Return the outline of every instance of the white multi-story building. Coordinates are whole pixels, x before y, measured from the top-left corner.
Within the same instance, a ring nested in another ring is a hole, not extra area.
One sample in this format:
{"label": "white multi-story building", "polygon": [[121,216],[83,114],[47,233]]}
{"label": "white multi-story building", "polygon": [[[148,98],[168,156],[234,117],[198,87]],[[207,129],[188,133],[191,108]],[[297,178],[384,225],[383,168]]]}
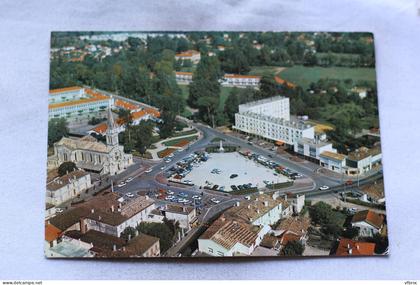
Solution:
{"label": "white multi-story building", "polygon": [[380,146],[376,146],[370,149],[365,147],[362,147],[348,154],[346,164],[348,168],[348,175],[354,175],[363,174],[372,170],[375,165],[380,165],[382,158],[381,150]]}
{"label": "white multi-story building", "polygon": [[250,75],[230,74],[226,74],[223,79],[222,84],[222,85],[226,86],[241,87],[258,87],[260,82],[261,77],[259,76]]}
{"label": "white multi-story building", "polygon": [[87,189],[92,187],[90,174],[81,170],[77,170],[60,177],[58,177],[47,183],[46,190],[46,203],[49,203],[53,205],[58,205],[74,198],[82,192]]}
{"label": "white multi-story building", "polygon": [[332,147],[332,143],[327,142],[325,141],[321,141],[314,139],[306,138],[304,137],[295,143],[294,148],[294,152],[312,161],[314,161],[319,162],[320,158],[320,154],[325,151],[336,153],[338,151]]}
{"label": "white multi-story building", "polygon": [[248,112],[267,116],[285,120],[286,121],[290,121],[290,102],[289,98],[280,96],[277,96],[268,98],[239,105],[239,113],[244,113]]}
{"label": "white multi-story building", "polygon": [[175,72],[175,77],[178,84],[185,84],[187,85],[191,83],[192,81],[193,73],[191,72]]}
{"label": "white multi-story building", "polygon": [[66,88],[50,90],[49,95],[49,119],[58,118],[65,118],[69,120],[75,119],[76,117],[87,116],[97,116],[102,112],[106,111],[108,105],[113,105],[113,100],[112,98],[87,88],[77,87],[68,87]]}
{"label": "white multi-story building", "polygon": [[285,144],[289,147],[293,147],[302,138],[314,139],[315,133],[313,126],[302,121],[290,121],[290,112],[289,99],[281,96],[276,96],[269,98],[245,104],[239,105],[239,112],[235,114],[235,124],[233,128],[239,131],[254,135]]}
{"label": "white multi-story building", "polygon": [[320,165],[325,168],[334,171],[338,173],[344,173],[346,170],[346,157],[345,155],[334,152],[328,151],[323,151],[320,155],[319,157]]}

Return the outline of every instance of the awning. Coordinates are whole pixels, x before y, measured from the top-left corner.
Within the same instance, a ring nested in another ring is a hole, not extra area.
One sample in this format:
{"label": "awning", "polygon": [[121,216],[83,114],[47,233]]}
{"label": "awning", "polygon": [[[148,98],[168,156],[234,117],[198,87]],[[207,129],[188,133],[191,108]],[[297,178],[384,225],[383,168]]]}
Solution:
{"label": "awning", "polygon": [[286,143],[284,141],[278,140],[274,143],[278,146],[282,146]]}

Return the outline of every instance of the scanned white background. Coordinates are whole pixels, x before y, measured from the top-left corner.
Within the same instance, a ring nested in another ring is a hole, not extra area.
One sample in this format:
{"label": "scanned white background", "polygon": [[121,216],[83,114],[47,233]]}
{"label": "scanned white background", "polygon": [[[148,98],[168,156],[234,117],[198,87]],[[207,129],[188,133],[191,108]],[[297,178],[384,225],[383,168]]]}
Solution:
{"label": "scanned white background", "polygon": [[[366,0],[319,1],[289,0],[242,1],[238,0],[214,1],[6,1],[0,0],[0,189],[1,193],[0,212],[0,279],[164,279],[260,279],[264,278],[283,279],[339,279],[392,278],[407,279],[420,278],[419,224],[420,186],[419,150],[420,142],[420,93],[420,18],[417,14],[416,1]],[[186,261],[128,261],[46,260],[43,255],[45,177],[47,133],[47,96],[48,88],[50,31],[75,30],[232,30],[321,31],[371,31],[375,34],[381,127],[390,243],[390,256],[386,258],[318,258],[287,260],[222,261],[214,259],[208,262]]]}

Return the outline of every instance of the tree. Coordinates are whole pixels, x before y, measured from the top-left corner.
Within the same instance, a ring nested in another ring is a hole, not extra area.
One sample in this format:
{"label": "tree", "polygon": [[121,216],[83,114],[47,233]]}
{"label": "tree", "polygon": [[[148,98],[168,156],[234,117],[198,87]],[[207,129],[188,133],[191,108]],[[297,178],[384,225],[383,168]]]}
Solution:
{"label": "tree", "polygon": [[305,248],[300,241],[290,241],[284,246],[281,252],[282,255],[287,256],[300,256],[302,255]]}
{"label": "tree", "polygon": [[48,145],[51,146],[56,142],[60,140],[63,137],[68,135],[68,131],[67,122],[64,118],[52,118],[48,123]]}
{"label": "tree", "polygon": [[151,122],[147,121],[142,121],[136,126],[132,126],[131,128],[132,132],[132,136],[134,147],[137,151],[143,154],[145,153],[148,147],[152,144],[153,140],[152,141],[153,126]]}
{"label": "tree", "polygon": [[162,121],[159,125],[159,134],[161,139],[164,139],[169,137],[173,134],[176,124],[176,116],[173,112],[169,111],[164,111],[161,113],[161,117]]}
{"label": "tree", "polygon": [[315,224],[320,224],[321,226],[335,224],[333,225],[337,225],[341,227],[344,222],[345,217],[344,216],[344,215],[336,211],[334,211],[330,205],[324,202],[320,201],[313,206],[311,207],[309,212],[312,220]]}
{"label": "tree", "polygon": [[349,226],[342,231],[341,235],[346,238],[352,239],[358,236],[359,234],[359,228],[355,227]]}
{"label": "tree", "polygon": [[120,237],[128,242],[131,239],[135,237],[136,233],[136,229],[130,226],[126,228],[125,228],[123,232],[121,233]]}
{"label": "tree", "polygon": [[160,249],[162,253],[166,252],[172,245],[174,236],[171,230],[167,225],[166,223],[148,223],[142,222],[137,226],[137,230],[142,233],[153,236],[159,238],[160,244]]}
{"label": "tree", "polygon": [[240,104],[238,95],[239,91],[238,88],[233,88],[229,95],[228,96],[225,102],[224,111],[230,123],[234,124],[235,122],[235,112],[236,114],[239,110],[238,106]]}
{"label": "tree", "polygon": [[275,81],[273,76],[265,75],[263,75],[260,81],[260,89],[259,96],[261,99],[276,96],[278,93],[277,84]]}
{"label": "tree", "polygon": [[61,176],[66,175],[66,174],[71,172],[77,169],[77,168],[75,163],[70,161],[65,161],[67,162],[63,162],[58,168],[58,172],[59,176]]}

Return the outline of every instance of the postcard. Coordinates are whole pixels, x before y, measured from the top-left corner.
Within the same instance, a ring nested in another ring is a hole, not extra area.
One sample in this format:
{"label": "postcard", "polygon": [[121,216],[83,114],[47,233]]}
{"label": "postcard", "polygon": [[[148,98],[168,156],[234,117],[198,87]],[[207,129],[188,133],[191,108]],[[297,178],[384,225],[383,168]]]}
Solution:
{"label": "postcard", "polygon": [[45,222],[45,257],[50,258],[181,258],[228,257],[383,256],[388,255],[388,245],[375,63],[374,37],[372,33],[308,32],[131,32],[53,32],[51,36],[49,93],[48,98],[48,147]]}

